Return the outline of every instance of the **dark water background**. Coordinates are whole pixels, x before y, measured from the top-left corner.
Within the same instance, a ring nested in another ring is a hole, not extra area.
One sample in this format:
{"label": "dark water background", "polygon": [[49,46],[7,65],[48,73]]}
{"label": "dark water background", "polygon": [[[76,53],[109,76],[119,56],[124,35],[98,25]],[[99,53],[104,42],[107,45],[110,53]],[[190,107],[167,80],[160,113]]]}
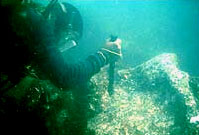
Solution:
{"label": "dark water background", "polygon": [[[162,53],[175,53],[178,57],[179,67],[183,70],[194,76],[199,76],[199,0],[126,0],[59,0],[61,1],[65,1],[70,3],[77,7],[81,13],[84,23],[84,31],[83,36],[80,42],[80,47],[81,53],[74,53],[74,55],[80,56],[80,55],[85,57],[99,48],[104,44],[104,40],[111,34],[114,34],[121,38],[123,42],[122,46],[123,56],[123,63],[131,66],[135,66],[142,63],[151,58]],[[47,0],[42,3],[47,4]]]}

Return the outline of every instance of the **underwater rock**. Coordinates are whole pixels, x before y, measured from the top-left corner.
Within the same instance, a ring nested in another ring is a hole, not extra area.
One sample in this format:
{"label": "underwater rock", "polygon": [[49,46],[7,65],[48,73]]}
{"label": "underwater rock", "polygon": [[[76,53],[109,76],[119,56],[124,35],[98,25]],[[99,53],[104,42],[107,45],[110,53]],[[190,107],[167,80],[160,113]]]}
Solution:
{"label": "underwater rock", "polygon": [[130,68],[118,70],[115,76],[114,92],[113,96],[109,96],[107,90],[108,82],[107,69],[105,68],[99,73],[92,78],[92,82],[97,85],[93,89],[90,104],[91,108],[95,113],[95,117],[89,120],[88,124],[88,128],[93,131],[98,135],[104,135],[108,134],[115,135],[123,134],[128,135],[165,134],[163,135],[172,134],[198,134],[198,125],[190,124],[190,120],[193,116],[197,116],[199,110],[197,106],[197,101],[192,91],[192,88],[189,83],[190,81],[190,76],[185,72],[181,71],[178,67],[177,58],[175,54],[162,54],[134,68]]}
{"label": "underwater rock", "polygon": [[[0,128],[1,129],[0,133],[3,134],[5,133],[8,134],[18,133],[23,134],[45,134],[58,135],[56,134],[63,135],[78,134],[82,129],[77,126],[81,126],[81,122],[86,125],[83,121],[82,112],[78,112],[81,110],[79,106],[74,100],[79,101],[74,98],[74,94],[70,90],[66,91],[60,89],[53,85],[50,81],[46,80],[42,80],[28,75],[21,80],[18,84],[1,95],[0,102],[0,122],[2,126]],[[12,130],[7,130],[8,128]],[[14,131],[13,129],[18,129]]]}
{"label": "underwater rock", "polygon": [[[197,105],[199,100],[199,78],[195,77],[190,77],[187,73],[180,70],[177,65],[177,58],[175,54],[162,54],[134,68],[121,69],[120,65],[116,65],[114,90],[114,94],[110,97],[107,91],[109,82],[108,79],[107,67],[104,67],[101,72],[92,77],[90,86],[89,95],[86,88],[66,90],[58,88],[48,80],[39,79],[32,67],[28,67],[30,74],[23,78],[21,80],[18,84],[11,88],[12,84],[4,85],[9,89],[1,90],[0,101],[0,121],[2,126],[0,127],[2,134],[4,130],[8,134],[12,134],[16,132],[15,130],[6,130],[8,126],[11,129],[17,129],[18,133],[23,134],[38,134],[65,135],[92,134],[103,135],[108,134],[112,135],[123,134],[127,135],[162,134],[198,134],[198,126],[197,119],[199,114]],[[3,76],[1,82],[8,80],[6,76]],[[86,126],[88,121],[88,126]]]}

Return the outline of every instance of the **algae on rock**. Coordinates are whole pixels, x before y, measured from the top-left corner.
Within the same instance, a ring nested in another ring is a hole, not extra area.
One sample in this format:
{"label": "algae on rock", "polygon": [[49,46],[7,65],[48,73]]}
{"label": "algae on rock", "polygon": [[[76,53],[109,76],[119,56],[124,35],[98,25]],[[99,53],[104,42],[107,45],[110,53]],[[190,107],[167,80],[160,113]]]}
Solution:
{"label": "algae on rock", "polygon": [[89,120],[88,129],[95,131],[95,133],[101,135],[110,134],[115,135],[124,134],[129,135],[133,134],[137,135],[152,134],[189,134],[198,132],[192,128],[189,122],[190,117],[198,115],[198,110],[197,106],[196,101],[190,87],[189,82],[189,75],[185,72],[181,71],[178,67],[177,62],[177,58],[175,54],[162,54],[134,68],[130,68],[118,70],[116,75],[116,79],[114,87],[115,93],[110,97],[108,96],[107,89],[108,84],[107,79],[107,74],[105,70],[93,77],[91,80],[97,84],[94,90],[93,95],[93,99],[97,99],[100,104],[95,104],[92,99],[90,103],[95,108],[101,108],[101,112],[97,112],[95,117]]}

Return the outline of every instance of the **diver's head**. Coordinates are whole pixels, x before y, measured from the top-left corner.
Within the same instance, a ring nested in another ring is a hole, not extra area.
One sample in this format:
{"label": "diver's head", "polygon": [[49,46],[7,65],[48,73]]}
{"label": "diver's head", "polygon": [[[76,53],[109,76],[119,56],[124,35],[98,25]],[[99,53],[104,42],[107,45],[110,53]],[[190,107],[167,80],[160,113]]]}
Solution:
{"label": "diver's head", "polygon": [[56,3],[50,10],[47,18],[48,20],[52,20],[54,27],[54,32],[56,43],[57,43],[59,47],[67,49],[78,44],[78,40],[82,37],[83,25],[82,19],[80,14],[78,10],[72,5],[67,3]]}

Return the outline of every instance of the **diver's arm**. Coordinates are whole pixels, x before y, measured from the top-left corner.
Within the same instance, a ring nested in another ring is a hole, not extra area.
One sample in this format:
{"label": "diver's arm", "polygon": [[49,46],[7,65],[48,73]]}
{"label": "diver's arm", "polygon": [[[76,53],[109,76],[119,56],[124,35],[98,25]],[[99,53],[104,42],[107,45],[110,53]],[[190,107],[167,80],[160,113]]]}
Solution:
{"label": "diver's arm", "polygon": [[[94,54],[89,56],[88,58],[81,62],[77,64],[71,64],[64,62],[64,58],[63,57],[58,50],[54,49],[49,49],[48,54],[47,62],[41,64],[45,67],[42,67],[43,71],[46,72],[51,79],[57,86],[65,88],[68,87],[73,87],[82,83],[84,83],[90,79],[93,75],[99,72],[101,68],[110,63],[110,60],[114,58],[118,59],[121,55],[121,51],[120,44],[122,43],[117,43],[119,40],[116,42],[108,43],[105,48],[100,49],[97,53]],[[110,48],[114,46],[117,48],[113,50],[114,49]]]}
{"label": "diver's arm", "polygon": [[59,72],[56,72],[56,77],[58,77],[57,80],[60,86],[67,87],[73,87],[73,86],[81,84],[86,82],[95,74],[99,72],[101,68],[108,64],[110,60],[110,55],[108,52],[101,50],[96,53],[92,55],[90,55],[87,59],[83,61],[78,64],[75,64],[69,65],[65,63],[66,64],[62,67],[60,67]]}
{"label": "diver's arm", "polygon": [[99,72],[101,68],[108,64],[113,59],[118,59],[120,56],[121,58],[121,41],[119,38],[117,41],[113,42],[107,42],[105,48],[100,49],[98,52],[92,55],[91,55],[86,59],[78,64],[71,65],[67,65],[67,64],[64,66],[66,71],[67,71],[67,75],[66,73],[65,76],[61,76],[64,77],[59,79],[61,80],[66,80],[67,82],[62,82],[66,84],[68,82],[68,86],[76,84],[83,83],[87,81],[95,74]]}

